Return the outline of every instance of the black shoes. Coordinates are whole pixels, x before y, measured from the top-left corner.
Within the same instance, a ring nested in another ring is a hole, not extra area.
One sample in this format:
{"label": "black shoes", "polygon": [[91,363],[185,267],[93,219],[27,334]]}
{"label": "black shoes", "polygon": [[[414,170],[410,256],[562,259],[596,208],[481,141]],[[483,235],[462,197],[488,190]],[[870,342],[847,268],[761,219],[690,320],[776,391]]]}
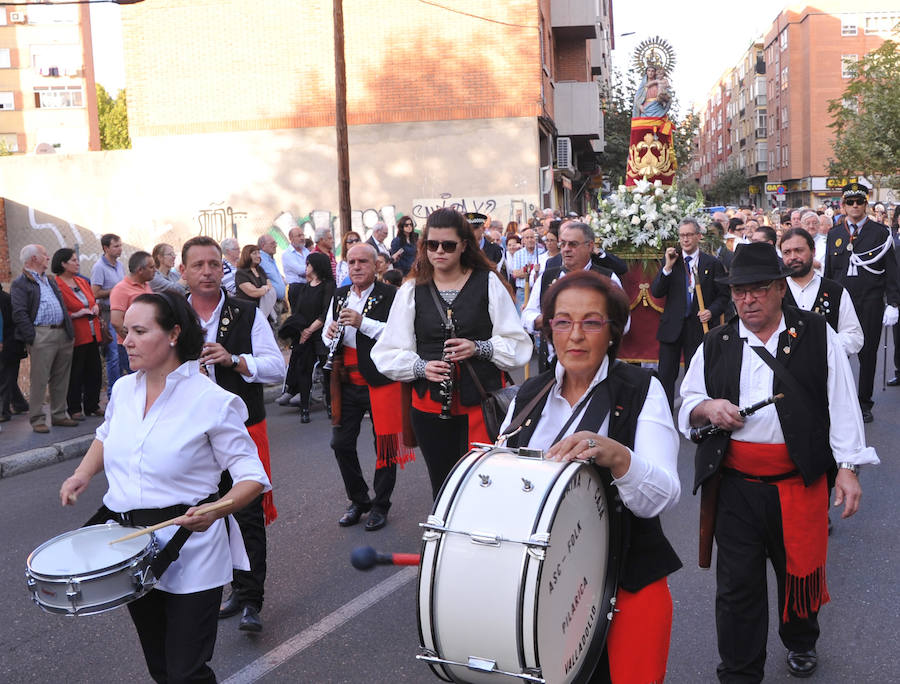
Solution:
{"label": "black shoes", "polygon": [[815,649],[803,652],[789,651],[787,655],[787,663],[789,672],[792,676],[804,678],[809,677],[814,673],[817,668],[817,655]]}
{"label": "black shoes", "polygon": [[872,423],[874,419],[872,412],[868,409],[862,409],[862,418],[864,423]]}
{"label": "black shoes", "polygon": [[257,610],[253,606],[247,605],[243,607],[243,613],[238,628],[240,631],[253,632],[257,633],[262,631],[262,624]]}
{"label": "black shoes", "polygon": [[895,375],[895,376],[889,380],[887,381],[886,385],[892,387],[894,387],[900,385],[900,375]]}
{"label": "black shoes", "polygon": [[356,503],[352,503],[341,518],[339,519],[338,524],[343,527],[348,527],[358,524],[363,514],[369,511]]}
{"label": "black shoes", "polygon": [[374,508],[369,514],[364,527],[366,531],[374,531],[382,528],[386,525],[387,519],[387,513]]}
{"label": "black shoes", "polygon": [[219,619],[223,619],[231,617],[235,615],[241,611],[241,607],[235,592],[232,592],[227,600],[220,605],[219,615]]}
{"label": "black shoes", "polygon": [[307,409],[301,409],[301,423],[305,424],[310,423],[310,417],[309,410]]}

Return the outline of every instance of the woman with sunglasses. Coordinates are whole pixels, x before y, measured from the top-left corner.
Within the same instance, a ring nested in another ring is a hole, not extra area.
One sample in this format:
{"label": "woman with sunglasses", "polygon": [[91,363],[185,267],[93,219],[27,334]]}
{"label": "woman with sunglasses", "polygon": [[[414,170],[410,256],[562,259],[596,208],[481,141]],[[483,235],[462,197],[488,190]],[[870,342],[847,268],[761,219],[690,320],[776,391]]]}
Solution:
{"label": "woman with sunglasses", "polygon": [[[427,218],[424,240],[420,241],[415,267],[410,278],[398,291],[384,330],[370,355],[381,373],[394,380],[413,383],[411,419],[413,429],[427,465],[434,495],[438,493],[445,478],[457,461],[469,450],[471,442],[488,442],[481,409],[481,396],[476,379],[486,393],[503,387],[503,372],[524,365],[531,359],[532,345],[519,320],[510,291],[494,270],[494,266],[479,248],[470,224],[455,209],[441,208]],[[442,420],[442,383],[453,380],[448,413]],[[453,335],[448,334],[445,319],[453,323]]]}
{"label": "woman with sunglasses", "polygon": [[[500,431],[523,426],[507,440],[507,446],[542,449],[547,459],[562,461],[585,460],[609,471],[624,509],[624,554],[619,571],[616,611],[610,626],[604,653],[590,682],[662,682],[665,675],[672,620],[672,603],[666,577],[682,565],[662,530],[658,515],[676,504],[681,494],[677,467],[679,444],[666,394],[660,382],[647,371],[615,359],[628,318],[629,306],[625,293],[604,275],[582,270],[557,281],[545,294],[543,334],[551,338],[557,355],[554,367],[523,383]],[[518,415],[532,400],[542,395],[528,415]]]}
{"label": "woman with sunglasses", "polygon": [[400,220],[398,224],[399,231],[396,237],[392,240],[390,248],[394,262],[394,267],[402,272],[405,277],[411,269],[416,259],[417,245],[419,235],[415,232],[412,218],[408,216],[404,216]]}
{"label": "woman with sunglasses", "polygon": [[346,256],[349,250],[352,246],[361,242],[361,237],[356,231],[350,231],[343,236],[341,250],[340,254],[341,260],[337,265],[335,281],[336,287],[340,287],[349,284],[349,271]]}

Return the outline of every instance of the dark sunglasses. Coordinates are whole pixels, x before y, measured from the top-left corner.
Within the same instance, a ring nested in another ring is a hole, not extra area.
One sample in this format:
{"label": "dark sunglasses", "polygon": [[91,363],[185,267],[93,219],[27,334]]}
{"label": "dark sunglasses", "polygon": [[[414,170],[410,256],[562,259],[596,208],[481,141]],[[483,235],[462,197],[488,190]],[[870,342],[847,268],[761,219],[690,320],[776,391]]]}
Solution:
{"label": "dark sunglasses", "polygon": [[844,204],[851,206],[861,206],[867,204],[867,199],[863,198],[848,198],[844,200]]}
{"label": "dark sunglasses", "polygon": [[352,244],[359,243],[361,239],[357,238],[349,238],[346,240],[346,244]]}
{"label": "dark sunglasses", "polygon": [[447,253],[453,253],[456,251],[459,241],[449,240],[440,241],[436,240],[426,240],[425,243],[427,251],[432,252],[437,252],[439,248],[443,248],[443,251]]}

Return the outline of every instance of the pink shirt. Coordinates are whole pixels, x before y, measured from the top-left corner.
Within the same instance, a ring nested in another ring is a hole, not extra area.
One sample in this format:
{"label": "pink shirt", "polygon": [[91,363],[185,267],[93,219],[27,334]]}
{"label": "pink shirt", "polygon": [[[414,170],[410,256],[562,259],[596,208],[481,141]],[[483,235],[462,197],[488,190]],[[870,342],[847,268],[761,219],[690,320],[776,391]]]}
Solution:
{"label": "pink shirt", "polygon": [[[129,307],[136,297],[144,293],[151,294],[153,293],[149,283],[136,284],[127,276],[114,286],[110,294],[110,307],[111,311],[120,311],[124,313]],[[117,335],[119,344],[123,344],[124,338]]]}

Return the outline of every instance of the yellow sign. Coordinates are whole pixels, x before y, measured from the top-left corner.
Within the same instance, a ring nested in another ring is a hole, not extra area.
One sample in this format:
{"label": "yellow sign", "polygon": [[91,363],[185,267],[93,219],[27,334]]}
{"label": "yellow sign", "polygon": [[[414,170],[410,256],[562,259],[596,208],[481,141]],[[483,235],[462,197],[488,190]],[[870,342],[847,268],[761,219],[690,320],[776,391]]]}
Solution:
{"label": "yellow sign", "polygon": [[759,187],[755,185],[750,185],[748,189],[749,193],[754,195],[759,194]]}
{"label": "yellow sign", "polygon": [[783,188],[784,186],[778,183],[765,183],[765,192],[770,193],[777,193],[779,190],[779,188]]}
{"label": "yellow sign", "polygon": [[826,178],[826,188],[833,188],[837,189],[842,187],[850,183],[854,183],[858,182],[858,176],[854,176],[845,178],[835,177],[830,177]]}

